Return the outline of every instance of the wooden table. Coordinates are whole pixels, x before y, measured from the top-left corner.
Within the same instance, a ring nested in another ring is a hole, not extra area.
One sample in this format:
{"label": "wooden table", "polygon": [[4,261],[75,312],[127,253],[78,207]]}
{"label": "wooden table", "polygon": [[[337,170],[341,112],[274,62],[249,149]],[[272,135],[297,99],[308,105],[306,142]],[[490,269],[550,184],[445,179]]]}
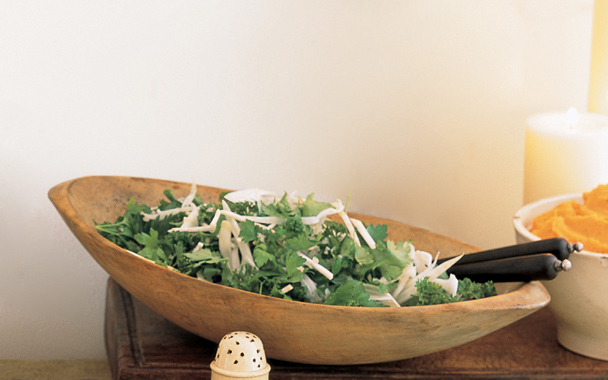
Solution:
{"label": "wooden table", "polygon": [[[319,379],[535,379],[608,379],[608,362],[583,357],[561,347],[556,341],[555,322],[549,310],[545,308],[511,325],[468,344],[426,356],[395,362],[370,365],[344,366],[316,366],[282,362],[269,359],[271,380],[296,379],[314,380]],[[217,346],[174,325],[153,312],[110,279],[108,283],[105,328],[107,351],[114,380],[189,379],[210,379],[209,365],[213,359]]]}

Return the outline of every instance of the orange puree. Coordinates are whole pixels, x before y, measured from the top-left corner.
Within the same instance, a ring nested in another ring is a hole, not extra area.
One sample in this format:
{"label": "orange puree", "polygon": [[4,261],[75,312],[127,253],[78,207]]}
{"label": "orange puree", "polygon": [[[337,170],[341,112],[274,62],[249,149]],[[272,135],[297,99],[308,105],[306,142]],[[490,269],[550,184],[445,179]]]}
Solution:
{"label": "orange puree", "polygon": [[585,250],[600,253],[608,253],[608,184],[599,186],[593,190],[583,194],[584,205],[574,201],[566,202],[547,212],[535,218],[531,231],[535,235],[543,239],[555,237],[561,237],[572,243],[581,242]]}

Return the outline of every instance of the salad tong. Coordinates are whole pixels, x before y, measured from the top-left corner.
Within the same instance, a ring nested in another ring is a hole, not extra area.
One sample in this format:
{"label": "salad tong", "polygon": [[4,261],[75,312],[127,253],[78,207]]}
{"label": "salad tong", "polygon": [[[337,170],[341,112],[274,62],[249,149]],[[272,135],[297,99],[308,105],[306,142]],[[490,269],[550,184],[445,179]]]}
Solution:
{"label": "salad tong", "polygon": [[[561,238],[551,238],[537,241],[498,248],[467,254],[445,272],[452,274],[459,278],[467,277],[473,281],[480,282],[492,281],[497,282],[523,282],[539,280],[550,280],[556,277],[559,272],[570,270],[572,264],[568,259],[571,253],[581,251],[584,246],[580,243],[572,244]],[[451,258],[446,258],[436,261],[439,264]]]}

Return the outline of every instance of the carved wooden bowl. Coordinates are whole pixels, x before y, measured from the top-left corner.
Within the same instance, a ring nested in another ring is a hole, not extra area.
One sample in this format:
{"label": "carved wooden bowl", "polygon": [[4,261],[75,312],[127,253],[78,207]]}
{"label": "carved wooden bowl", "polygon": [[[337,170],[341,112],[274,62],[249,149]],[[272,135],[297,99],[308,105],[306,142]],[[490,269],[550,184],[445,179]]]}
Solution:
{"label": "carved wooden bowl", "polygon": [[[187,196],[192,184],[144,178],[102,176],[89,176],[68,181],[51,188],[49,197],[70,229],[92,256],[116,282],[158,314],[186,330],[216,343],[226,334],[233,331],[250,331],[261,338],[268,358],[302,363],[347,365],[385,362],[421,356],[467,343],[512,323],[546,306],[550,300],[549,294],[539,282],[508,284],[499,289],[499,295],[485,299],[440,305],[393,308],[375,308],[320,305],[273,298],[203,281],[172,271],[114,245],[96,232],[94,222],[113,221],[123,213],[130,198],[151,205],[157,205],[166,189],[171,189],[177,197]],[[352,215],[367,223],[387,224],[390,240],[412,240],[417,249],[449,256],[476,251],[475,247],[424,230],[388,220],[362,215]],[[198,191],[205,202],[216,200],[222,189],[198,186]]]}

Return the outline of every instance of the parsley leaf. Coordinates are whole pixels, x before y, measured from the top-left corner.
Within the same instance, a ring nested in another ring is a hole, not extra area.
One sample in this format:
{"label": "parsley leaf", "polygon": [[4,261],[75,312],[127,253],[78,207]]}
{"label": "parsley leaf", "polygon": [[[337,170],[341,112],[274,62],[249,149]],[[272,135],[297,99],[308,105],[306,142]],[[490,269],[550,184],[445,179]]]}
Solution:
{"label": "parsley leaf", "polygon": [[[328,203],[315,201],[312,193],[304,199],[289,197],[286,192],[281,198],[270,203],[256,202],[229,202],[221,193],[218,202],[204,203],[199,195],[194,196],[193,202],[198,209],[197,221],[199,226],[209,226],[213,220],[220,220],[216,226],[202,231],[173,231],[173,227],[180,227],[190,210],[181,208],[182,204],[168,188],[153,211],[162,211],[180,208],[179,212],[155,214],[149,206],[130,199],[123,214],[113,222],[95,223],[96,230],[111,242],[164,266],[190,276],[248,291],[292,300],[351,306],[384,306],[378,299],[398,289],[398,280],[412,264],[412,244],[388,241],[388,226],[368,224],[363,231],[355,231],[361,237],[368,234],[376,243],[374,249],[360,238],[361,244],[357,244],[344,224],[330,218],[313,226],[304,224],[303,217],[314,216],[333,205]],[[404,305],[425,305],[482,298],[497,294],[492,282],[479,284],[466,279],[460,280],[457,294],[453,297],[447,294],[440,285],[425,278],[416,283],[416,294]],[[221,222],[228,216],[215,214],[223,209],[222,200],[226,201],[231,211],[243,216],[272,216],[280,218],[281,222],[275,225],[261,225],[247,218],[238,220],[239,231],[238,241],[230,236],[229,250],[222,249],[227,258],[222,256],[218,236]],[[236,267],[227,265],[237,248]],[[444,272],[438,278],[448,278]],[[243,244],[249,246],[244,251]]]}
{"label": "parsley leaf", "polygon": [[256,264],[259,268],[264,267],[265,264],[269,262],[276,262],[276,257],[268,252],[266,244],[260,244],[255,246],[252,253]]}
{"label": "parsley leaf", "polygon": [[307,216],[317,216],[320,212],[333,206],[329,203],[317,201],[313,199],[314,197],[314,193],[308,195],[302,205],[302,216],[306,217]]}
{"label": "parsley leaf", "polygon": [[285,240],[285,248],[295,251],[304,251],[317,245],[317,242],[309,240],[308,236],[303,234],[298,234],[298,235],[289,239]]}
{"label": "parsley leaf", "polygon": [[463,279],[459,280],[457,295],[460,301],[464,301],[468,300],[479,299],[491,296],[497,295],[496,290],[492,281],[490,281],[483,283],[478,283],[471,281],[468,277]]}
{"label": "parsley leaf", "polygon": [[143,232],[135,235],[134,238],[138,243],[145,247],[138,253],[142,256],[149,259],[154,261],[158,264],[167,267],[167,258],[164,252],[160,246],[160,242],[158,237],[158,233],[155,229],[151,229],[149,234]]}
{"label": "parsley leaf", "polygon": [[241,231],[240,232],[239,236],[242,240],[242,241],[246,243],[254,241],[257,239],[257,229],[255,223],[250,220],[246,220],[246,221],[241,223],[240,226]]}
{"label": "parsley leaf", "polygon": [[387,225],[379,225],[381,224],[376,225],[368,224],[366,228],[376,243],[381,242],[388,238],[388,229]]}
{"label": "parsley leaf", "polygon": [[223,258],[219,255],[215,252],[214,252],[209,249],[202,249],[195,252],[188,253],[184,253],[184,256],[191,260],[193,262],[197,262],[211,264],[217,264],[227,260]]}
{"label": "parsley leaf", "polygon": [[375,301],[370,300],[370,295],[366,292],[362,282],[355,280],[348,280],[340,286],[325,299],[325,304],[332,305],[359,306],[378,306]]}

